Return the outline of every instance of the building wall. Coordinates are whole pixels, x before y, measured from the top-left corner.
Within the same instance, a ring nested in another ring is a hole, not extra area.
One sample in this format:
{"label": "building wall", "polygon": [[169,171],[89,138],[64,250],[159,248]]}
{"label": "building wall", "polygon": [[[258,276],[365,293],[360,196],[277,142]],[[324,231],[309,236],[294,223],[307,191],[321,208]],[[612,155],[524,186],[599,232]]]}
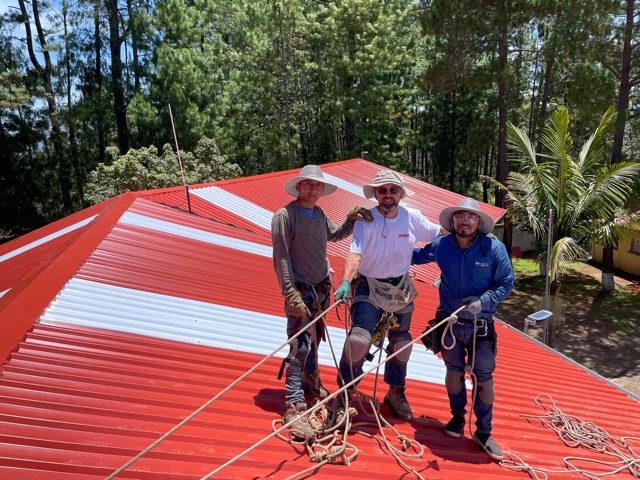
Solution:
{"label": "building wall", "polygon": [[[614,267],[628,273],[640,276],[640,236],[634,237],[622,243],[615,249],[613,254],[614,260]],[[602,262],[602,247],[594,244],[592,251],[593,259],[599,262]]]}

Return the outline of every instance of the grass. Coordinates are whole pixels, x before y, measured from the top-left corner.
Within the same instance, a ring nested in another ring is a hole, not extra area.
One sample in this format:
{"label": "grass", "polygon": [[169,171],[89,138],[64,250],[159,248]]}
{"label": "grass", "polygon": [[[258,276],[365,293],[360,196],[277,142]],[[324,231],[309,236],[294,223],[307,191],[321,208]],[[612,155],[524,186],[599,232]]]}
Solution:
{"label": "grass", "polygon": [[[572,311],[578,313],[580,317],[588,316],[591,321],[603,324],[615,329],[630,333],[637,328],[637,317],[640,310],[640,294],[631,288],[618,286],[614,292],[602,292],[600,280],[583,272],[583,264],[577,263],[569,266],[560,278],[559,294],[564,304],[570,306]],[[536,261],[524,258],[520,258],[513,261],[516,283],[516,290],[527,293],[530,297],[528,308],[533,311],[539,308],[544,293],[545,279],[539,276],[539,269]]]}

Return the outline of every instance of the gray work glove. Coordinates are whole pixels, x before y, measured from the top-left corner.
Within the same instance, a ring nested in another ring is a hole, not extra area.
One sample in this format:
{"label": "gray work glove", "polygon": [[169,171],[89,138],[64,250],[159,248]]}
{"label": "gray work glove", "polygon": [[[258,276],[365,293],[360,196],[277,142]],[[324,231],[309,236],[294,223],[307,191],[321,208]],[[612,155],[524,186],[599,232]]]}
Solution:
{"label": "gray work glove", "polygon": [[347,215],[347,220],[354,222],[358,220],[363,220],[367,222],[373,222],[373,217],[370,211],[364,207],[357,206],[352,208]]}
{"label": "gray work glove", "polygon": [[462,300],[462,303],[466,305],[466,310],[472,314],[477,315],[482,312],[483,308],[481,299],[478,297],[467,297]]}
{"label": "gray work glove", "polygon": [[293,316],[303,320],[310,317],[311,313],[303,301],[300,292],[296,290],[296,291],[290,293],[285,296],[286,306],[286,311],[287,315]]}

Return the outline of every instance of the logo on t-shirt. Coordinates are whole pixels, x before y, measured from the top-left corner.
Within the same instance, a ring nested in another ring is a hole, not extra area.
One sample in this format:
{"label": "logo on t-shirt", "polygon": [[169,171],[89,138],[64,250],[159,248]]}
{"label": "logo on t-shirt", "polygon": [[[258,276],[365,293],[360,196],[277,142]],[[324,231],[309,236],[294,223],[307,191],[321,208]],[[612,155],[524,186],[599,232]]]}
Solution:
{"label": "logo on t-shirt", "polygon": [[409,237],[409,233],[404,233],[406,234],[399,234],[398,237],[401,238],[407,238]]}

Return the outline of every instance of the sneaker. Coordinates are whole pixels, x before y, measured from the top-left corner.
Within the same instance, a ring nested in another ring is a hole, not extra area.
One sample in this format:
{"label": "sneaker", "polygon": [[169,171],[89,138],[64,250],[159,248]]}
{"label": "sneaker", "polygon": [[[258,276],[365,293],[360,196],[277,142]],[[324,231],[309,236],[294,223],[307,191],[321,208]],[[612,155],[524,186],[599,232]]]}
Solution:
{"label": "sneaker", "polygon": [[473,435],[473,439],[476,444],[488,455],[493,459],[500,462],[503,458],[503,454],[502,450],[498,444],[494,440],[489,433],[481,433],[476,431]]}
{"label": "sneaker", "polygon": [[315,397],[322,400],[328,397],[329,393],[327,389],[323,386],[319,376],[316,376],[303,371],[302,378],[302,388],[305,393]]}
{"label": "sneaker", "polygon": [[465,420],[464,416],[459,416],[457,415],[452,417],[445,427],[445,434],[454,438],[460,438],[464,432]]}
{"label": "sneaker", "polygon": [[399,418],[408,421],[412,420],[413,414],[405,394],[405,387],[399,387],[391,386],[384,399],[384,403],[390,407],[394,415]]}
{"label": "sneaker", "polygon": [[[290,435],[296,439],[302,441],[307,442],[311,440],[315,437],[315,431],[309,422],[307,417],[305,416],[299,418],[292,423],[288,427]],[[288,404],[283,419],[284,424],[288,423],[303,412],[307,410],[307,405],[303,401],[296,404]]]}

